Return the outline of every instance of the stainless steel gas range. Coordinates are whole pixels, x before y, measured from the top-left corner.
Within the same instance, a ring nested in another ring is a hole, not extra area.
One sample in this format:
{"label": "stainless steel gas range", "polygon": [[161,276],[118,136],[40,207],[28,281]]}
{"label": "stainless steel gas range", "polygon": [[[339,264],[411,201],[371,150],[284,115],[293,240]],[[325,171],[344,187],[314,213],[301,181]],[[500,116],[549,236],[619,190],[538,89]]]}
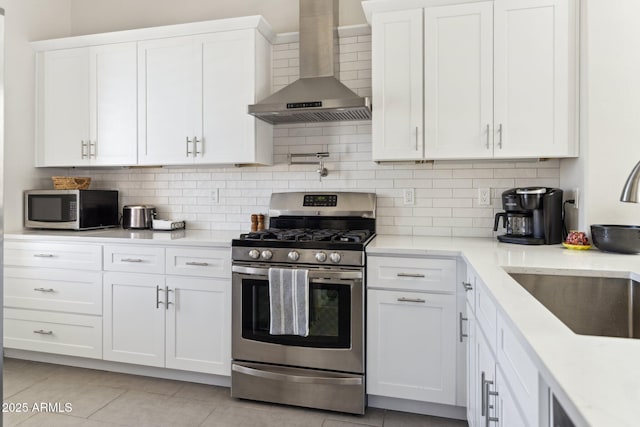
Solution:
{"label": "stainless steel gas range", "polygon": [[[376,197],[373,193],[325,192],[305,193],[273,193],[270,204],[268,229],[243,235],[232,241],[232,358],[232,382],[231,393],[234,397],[361,414],[365,411],[365,337],[364,330],[365,308],[365,248],[375,235],[375,215]],[[271,295],[270,269],[295,274],[302,271],[306,276],[307,334],[272,333],[272,315],[280,310],[279,301]]]}

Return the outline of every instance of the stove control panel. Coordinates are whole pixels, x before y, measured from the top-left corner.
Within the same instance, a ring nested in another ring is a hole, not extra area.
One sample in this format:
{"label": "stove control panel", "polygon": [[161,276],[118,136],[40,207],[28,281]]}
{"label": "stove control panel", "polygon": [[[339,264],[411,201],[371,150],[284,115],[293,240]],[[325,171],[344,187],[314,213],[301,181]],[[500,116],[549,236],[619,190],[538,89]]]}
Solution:
{"label": "stove control panel", "polygon": [[364,251],[352,250],[340,251],[332,250],[328,252],[316,249],[286,248],[258,248],[232,247],[232,257],[233,261],[240,261],[260,263],[289,264],[293,265],[304,264],[312,265],[315,264],[353,266],[360,266],[364,265]]}

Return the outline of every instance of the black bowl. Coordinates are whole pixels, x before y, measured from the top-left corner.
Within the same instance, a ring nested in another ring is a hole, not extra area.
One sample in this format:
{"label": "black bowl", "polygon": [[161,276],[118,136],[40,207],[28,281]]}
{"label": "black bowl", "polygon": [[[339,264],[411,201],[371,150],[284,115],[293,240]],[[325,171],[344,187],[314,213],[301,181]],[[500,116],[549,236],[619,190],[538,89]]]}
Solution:
{"label": "black bowl", "polygon": [[591,228],[592,241],[597,248],[603,251],[630,254],[640,253],[640,226],[630,225],[611,225],[593,224]]}

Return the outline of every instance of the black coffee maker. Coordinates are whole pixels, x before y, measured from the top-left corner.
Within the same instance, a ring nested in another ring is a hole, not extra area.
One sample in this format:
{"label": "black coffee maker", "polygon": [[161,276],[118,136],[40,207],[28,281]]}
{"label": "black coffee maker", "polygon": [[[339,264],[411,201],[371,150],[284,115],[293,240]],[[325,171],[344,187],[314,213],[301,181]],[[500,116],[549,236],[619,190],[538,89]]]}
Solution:
{"label": "black coffee maker", "polygon": [[498,227],[501,217],[507,233],[496,237],[500,242],[532,245],[553,244],[560,244],[563,240],[562,207],[563,193],[561,189],[541,187],[528,187],[524,188],[515,188],[507,190],[502,193],[502,202],[504,211],[495,215],[494,231],[498,231]]}

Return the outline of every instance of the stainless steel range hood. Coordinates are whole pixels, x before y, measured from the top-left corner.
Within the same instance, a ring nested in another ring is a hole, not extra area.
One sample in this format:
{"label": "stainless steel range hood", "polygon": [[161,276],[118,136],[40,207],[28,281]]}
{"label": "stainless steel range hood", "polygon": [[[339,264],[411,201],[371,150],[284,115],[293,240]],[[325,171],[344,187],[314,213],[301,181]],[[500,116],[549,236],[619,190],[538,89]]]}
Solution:
{"label": "stainless steel range hood", "polygon": [[371,106],[369,97],[361,97],[348,88],[335,77],[339,74],[338,41],[337,33],[338,13],[338,0],[300,0],[299,42],[300,46],[300,79],[296,81],[254,105],[249,105],[248,112],[258,118],[272,124],[315,122],[355,120],[371,120]]}

